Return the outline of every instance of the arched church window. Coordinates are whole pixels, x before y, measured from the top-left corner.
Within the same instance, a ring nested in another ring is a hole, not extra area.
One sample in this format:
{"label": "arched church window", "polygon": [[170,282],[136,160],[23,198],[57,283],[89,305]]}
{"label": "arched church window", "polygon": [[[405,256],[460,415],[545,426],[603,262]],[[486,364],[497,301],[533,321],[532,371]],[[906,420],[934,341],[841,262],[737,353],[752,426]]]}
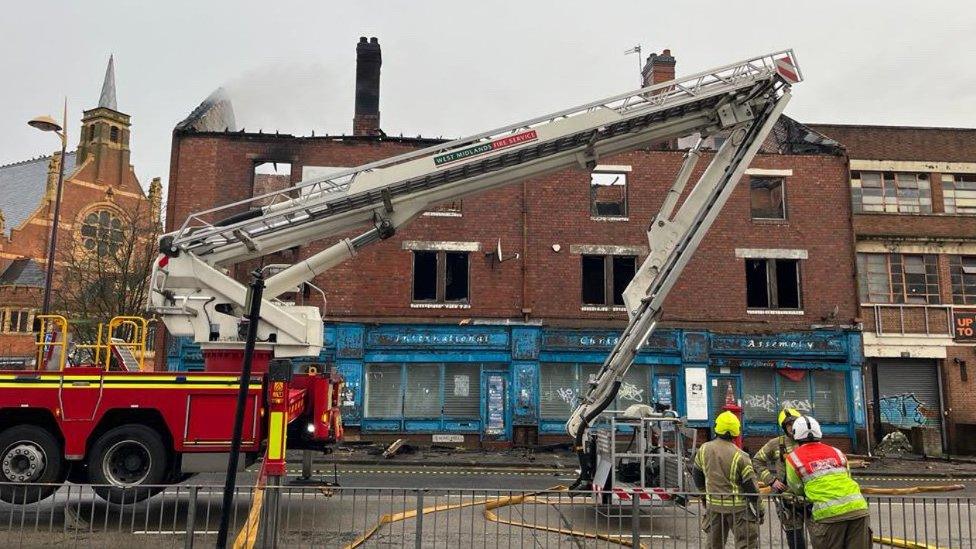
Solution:
{"label": "arched church window", "polygon": [[110,132],[110,137],[111,141],[116,143],[119,142],[119,128],[114,126],[112,126]]}
{"label": "arched church window", "polygon": [[85,249],[92,252],[96,252],[100,256],[116,255],[123,241],[124,235],[123,231],[124,226],[121,220],[111,210],[101,210],[86,214],[81,227],[81,235]]}

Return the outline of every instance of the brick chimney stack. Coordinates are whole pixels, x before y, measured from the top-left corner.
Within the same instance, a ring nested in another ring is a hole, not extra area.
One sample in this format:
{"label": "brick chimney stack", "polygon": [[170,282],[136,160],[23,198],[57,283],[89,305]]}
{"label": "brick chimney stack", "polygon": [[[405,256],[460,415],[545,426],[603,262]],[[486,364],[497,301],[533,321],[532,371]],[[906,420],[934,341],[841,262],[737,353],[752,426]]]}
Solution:
{"label": "brick chimney stack", "polygon": [[353,135],[362,136],[381,134],[380,123],[379,98],[380,82],[380,70],[382,62],[380,46],[376,37],[372,37],[367,41],[367,37],[361,37],[356,49],[357,55],[355,109],[355,114],[353,122]]}
{"label": "brick chimney stack", "polygon": [[660,55],[653,53],[648,57],[644,67],[641,72],[643,79],[643,83],[644,87],[653,85],[672,80],[675,78],[675,70],[676,60],[671,54],[670,49],[664,49]]}

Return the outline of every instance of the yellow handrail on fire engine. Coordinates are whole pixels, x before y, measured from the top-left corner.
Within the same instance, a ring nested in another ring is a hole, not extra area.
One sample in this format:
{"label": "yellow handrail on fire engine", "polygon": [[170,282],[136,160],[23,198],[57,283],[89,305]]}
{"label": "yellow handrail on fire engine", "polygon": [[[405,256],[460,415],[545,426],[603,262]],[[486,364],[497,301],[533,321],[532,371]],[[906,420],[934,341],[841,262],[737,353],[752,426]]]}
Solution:
{"label": "yellow handrail on fire engine", "polygon": [[[45,356],[50,347],[60,348],[60,352],[58,358],[58,372],[64,369],[67,353],[68,321],[64,316],[51,314],[35,316],[35,320],[39,321],[38,337],[35,343],[37,348],[35,361],[37,370],[41,370],[45,364]],[[55,340],[55,335],[60,327],[61,336],[60,340]],[[52,340],[48,340],[49,329]]]}
{"label": "yellow handrail on fire engine", "polygon": [[[127,348],[138,363],[139,372],[144,370],[144,362],[148,329],[148,322],[145,318],[136,316],[116,316],[109,321],[106,337],[106,351],[105,370],[109,369],[111,362],[111,351],[113,347]],[[129,338],[120,338],[121,342],[115,341],[115,329],[127,325],[133,327]]]}

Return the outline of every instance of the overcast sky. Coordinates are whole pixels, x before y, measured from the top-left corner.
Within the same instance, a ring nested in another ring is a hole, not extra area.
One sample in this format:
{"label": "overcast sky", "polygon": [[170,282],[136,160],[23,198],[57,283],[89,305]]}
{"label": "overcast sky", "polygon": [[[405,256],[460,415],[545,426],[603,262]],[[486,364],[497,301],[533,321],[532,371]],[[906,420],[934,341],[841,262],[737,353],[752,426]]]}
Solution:
{"label": "overcast sky", "polygon": [[976,127],[976,4],[970,1],[673,1],[412,1],[203,1],[132,2],[31,0],[5,4],[0,25],[3,46],[0,58],[0,165],[54,151],[57,140],[24,124],[36,114],[53,113],[59,118],[62,98],[68,96],[70,147],[76,146],[81,110],[96,106],[108,55],[115,53],[119,109],[132,116],[132,160],[144,187],[154,175],[167,179],[172,128],[217,86],[226,85],[233,96],[239,127],[300,134],[351,133],[354,91],[355,45],[360,35],[379,37],[383,52],[380,107],[382,128],[389,134],[457,137],[630,90],[638,85],[638,59],[623,52],[640,43],[645,55],[669,47],[677,60],[677,73],[689,73],[778,49],[794,47],[807,81],[797,86],[787,114],[806,122],[819,122]]}

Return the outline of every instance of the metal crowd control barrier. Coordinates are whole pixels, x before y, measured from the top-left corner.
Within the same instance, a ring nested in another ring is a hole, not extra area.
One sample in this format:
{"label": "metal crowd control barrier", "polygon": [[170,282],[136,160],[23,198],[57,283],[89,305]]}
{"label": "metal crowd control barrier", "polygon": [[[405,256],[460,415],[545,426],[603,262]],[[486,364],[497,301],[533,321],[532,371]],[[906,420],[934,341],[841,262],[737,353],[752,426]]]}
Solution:
{"label": "metal crowd control barrier", "polygon": [[[641,506],[637,497],[608,509],[594,504],[591,494],[569,493],[563,489],[532,492],[488,490],[282,487],[278,489],[277,532],[269,532],[260,522],[261,511],[251,504],[275,498],[258,497],[260,489],[244,486],[236,490],[230,523],[235,547],[273,546],[275,538],[279,547],[321,547],[351,549],[358,547],[550,547],[554,548],[609,547],[681,548],[706,546],[708,534],[702,529],[703,507],[696,494],[678,494],[684,505]],[[89,486],[68,484],[47,500],[25,505],[0,503],[0,547],[62,546],[67,547],[210,547],[215,542],[223,487],[190,485],[168,486],[152,498],[128,505],[109,504],[96,497]],[[975,509],[971,497],[919,497],[869,496],[871,527],[877,548],[887,542],[899,547],[930,548],[973,547]],[[764,495],[765,520],[759,525],[753,541],[763,548],[789,547],[776,512],[779,496]],[[0,484],[0,492],[8,493],[12,486]],[[734,538],[725,545],[734,546]]]}

